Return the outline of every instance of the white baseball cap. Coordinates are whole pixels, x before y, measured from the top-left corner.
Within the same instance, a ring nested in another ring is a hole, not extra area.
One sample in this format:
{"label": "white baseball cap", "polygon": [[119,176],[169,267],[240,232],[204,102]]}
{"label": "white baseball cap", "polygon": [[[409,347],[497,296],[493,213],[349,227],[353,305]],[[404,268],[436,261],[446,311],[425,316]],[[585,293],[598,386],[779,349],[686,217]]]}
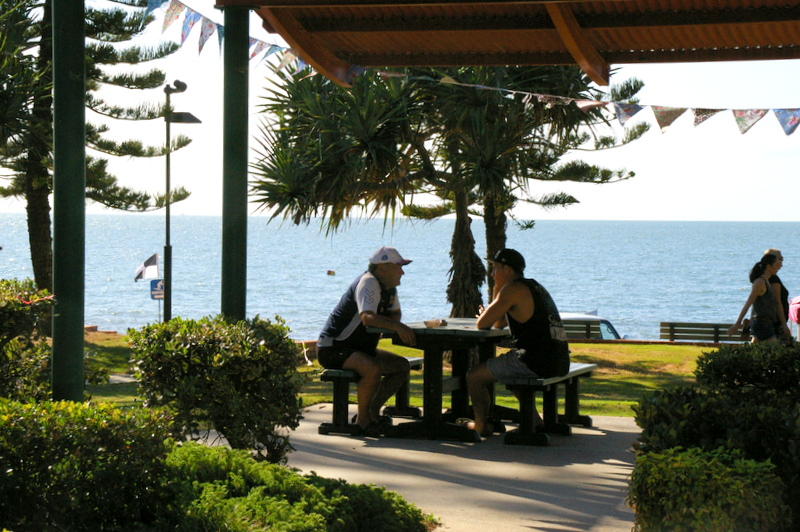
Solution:
{"label": "white baseball cap", "polygon": [[377,250],[370,259],[370,263],[373,264],[392,263],[404,266],[412,262],[411,260],[403,259],[402,257],[396,249],[392,247],[388,247],[384,246]]}

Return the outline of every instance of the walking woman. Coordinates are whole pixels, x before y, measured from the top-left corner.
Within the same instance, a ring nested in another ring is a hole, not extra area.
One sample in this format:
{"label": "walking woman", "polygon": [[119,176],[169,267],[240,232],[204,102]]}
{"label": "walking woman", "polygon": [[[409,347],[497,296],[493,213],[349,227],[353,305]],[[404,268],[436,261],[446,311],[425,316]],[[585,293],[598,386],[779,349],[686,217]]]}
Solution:
{"label": "walking woman", "polygon": [[775,341],[782,333],[780,326],[780,320],[778,316],[778,309],[773,292],[770,286],[770,279],[781,267],[782,263],[774,254],[765,254],[760,261],[752,267],[749,278],[752,284],[751,292],[736,321],[729,330],[729,335],[734,335],[741,324],[744,317],[752,305],[753,310],[750,325],[752,338],[752,342]]}

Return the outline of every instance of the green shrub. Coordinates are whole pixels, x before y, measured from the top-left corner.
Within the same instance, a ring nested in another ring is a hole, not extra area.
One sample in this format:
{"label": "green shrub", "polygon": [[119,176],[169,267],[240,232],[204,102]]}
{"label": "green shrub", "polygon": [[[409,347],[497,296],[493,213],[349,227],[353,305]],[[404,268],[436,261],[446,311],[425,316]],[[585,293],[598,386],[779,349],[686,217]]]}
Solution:
{"label": "green shrub", "polygon": [[32,340],[46,335],[45,331],[54,301],[52,296],[45,290],[37,291],[33,280],[8,280],[0,279],[0,349],[12,340],[19,337]]}
{"label": "green shrub", "polygon": [[145,409],[137,409],[125,412],[108,405],[92,405],[66,402],[20,403],[0,400],[0,525],[16,531],[56,531],[131,530],[130,523],[147,523],[163,512],[162,507],[169,502],[164,489],[164,460],[169,448],[168,437],[171,420],[162,412]]}
{"label": "green shrub", "polygon": [[351,485],[341,480],[331,480],[313,475],[304,477],[280,465],[254,461],[245,451],[188,443],[172,451],[168,459],[172,487],[181,492],[179,499],[187,510],[179,530],[193,531],[250,531],[259,530],[305,532],[422,532],[426,530],[422,513],[395,493],[374,486]]}
{"label": "green shrub", "polygon": [[0,526],[19,532],[92,532],[100,530],[118,532],[222,532],[281,532],[423,532],[427,529],[421,512],[396,494],[374,486],[352,485],[315,476],[305,477],[283,466],[255,460],[248,452],[187,442],[177,446],[167,438],[172,420],[162,412],[142,408],[123,411],[110,406],[69,403],[23,404],[0,400]]}
{"label": "green shrub", "polygon": [[677,388],[656,393],[652,396],[644,398],[633,408],[637,424],[643,429],[637,445],[640,452],[663,452],[676,447],[688,448],[697,447],[707,451],[722,447],[742,450],[745,458],[762,462],[769,461],[776,465],[776,474],[784,481],[784,497],[792,509],[795,525],[800,528],[800,405],[786,396],[771,396],[771,400],[763,400],[751,395],[733,395],[712,391],[690,388]]}
{"label": "green shrub", "polygon": [[379,530],[383,532],[425,532],[424,517],[417,507],[408,503],[398,493],[387,491],[383,487],[349,484],[342,480],[329,479],[312,474],[307,477],[310,483],[320,488],[329,500],[335,503],[334,515],[338,518],[335,523],[330,523],[328,530],[332,532],[341,532],[360,531],[367,532]]}
{"label": "green shrub", "polygon": [[790,395],[797,403],[800,399],[800,344],[794,343],[789,345],[777,342],[762,342],[749,344],[725,345],[713,352],[705,352],[698,358],[695,373],[698,384],[708,388],[724,390],[729,394],[745,394],[750,393],[760,396],[765,393],[783,395]]}
{"label": "green shrub", "polygon": [[37,291],[32,280],[0,280],[0,397],[21,401],[32,400],[41,401],[49,398],[50,390],[50,348],[46,341],[45,326],[49,317],[53,301],[46,291]]}
{"label": "green shrub", "polygon": [[[51,364],[52,350],[47,338],[46,330],[50,323],[51,312],[54,299],[45,291],[37,291],[32,280],[0,280],[0,397],[20,401],[41,401],[49,399],[51,390]],[[108,373],[98,367],[93,358],[87,354],[84,360],[84,368],[87,382],[94,384],[107,383]]]}
{"label": "green shrub", "polygon": [[743,532],[788,530],[790,525],[788,508],[781,498],[782,482],[773,474],[774,466],[768,462],[758,462],[742,458],[741,451],[721,448],[708,452],[695,448],[686,450],[675,448],[659,453],[639,454],[631,479],[628,502],[636,511],[634,531],[739,531]]}
{"label": "green shrub", "polygon": [[216,317],[195,321],[176,318],[167,323],[152,324],[138,330],[130,329],[128,334],[132,351],[132,365],[146,406],[167,406],[174,410],[178,422],[190,438],[199,436],[201,427],[212,427],[224,436],[232,448],[257,450],[257,455],[274,463],[283,463],[290,448],[288,430],[298,427],[301,412],[298,396],[303,378],[295,369],[300,347],[288,337],[289,330],[281,318],[276,316],[276,324],[256,318],[235,323]]}

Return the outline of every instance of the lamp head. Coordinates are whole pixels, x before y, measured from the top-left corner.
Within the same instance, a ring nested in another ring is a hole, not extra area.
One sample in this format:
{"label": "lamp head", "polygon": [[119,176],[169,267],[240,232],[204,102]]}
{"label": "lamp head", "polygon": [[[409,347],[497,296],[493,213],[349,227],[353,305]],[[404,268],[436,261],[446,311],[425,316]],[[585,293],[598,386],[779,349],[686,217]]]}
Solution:
{"label": "lamp head", "polygon": [[165,86],[164,91],[167,94],[171,94],[184,92],[187,88],[187,84],[179,80],[175,80],[173,83],[174,87],[167,85]]}

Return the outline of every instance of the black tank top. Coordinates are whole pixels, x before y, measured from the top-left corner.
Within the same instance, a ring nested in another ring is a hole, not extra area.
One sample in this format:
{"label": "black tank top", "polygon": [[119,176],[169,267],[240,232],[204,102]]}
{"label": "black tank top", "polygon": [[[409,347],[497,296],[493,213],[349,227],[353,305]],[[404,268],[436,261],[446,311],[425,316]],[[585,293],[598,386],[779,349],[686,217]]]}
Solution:
{"label": "black tank top", "polygon": [[527,286],[534,298],[534,312],[530,319],[523,323],[516,321],[507,313],[506,318],[517,349],[520,355],[520,360],[539,376],[545,378],[564,375],[570,370],[569,349],[566,334],[557,307],[546,289],[533,279],[524,279],[517,279]]}

